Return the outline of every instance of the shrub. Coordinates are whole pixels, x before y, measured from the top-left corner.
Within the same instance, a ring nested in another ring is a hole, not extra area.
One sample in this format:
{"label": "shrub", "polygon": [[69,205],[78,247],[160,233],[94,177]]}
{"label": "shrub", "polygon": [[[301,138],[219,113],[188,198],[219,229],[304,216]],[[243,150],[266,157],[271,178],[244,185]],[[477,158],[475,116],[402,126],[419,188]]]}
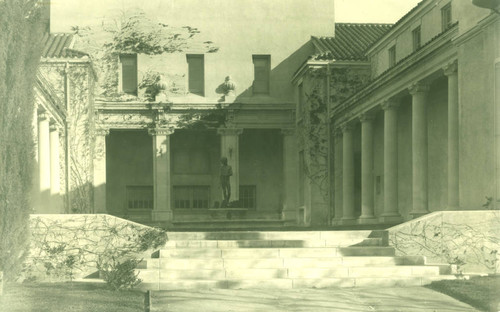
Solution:
{"label": "shrub", "polygon": [[32,121],[34,109],[34,94],[33,89],[41,53],[40,47],[42,35],[42,29],[36,0],[6,0],[0,2],[0,137],[0,271],[4,271],[6,280],[16,280],[21,269],[21,265],[27,253],[29,240],[29,215],[32,209],[29,197],[32,185],[32,174],[34,154]]}
{"label": "shrub", "polygon": [[138,272],[135,271],[137,265],[141,260],[133,259],[119,260],[114,256],[109,257],[103,256],[98,262],[98,268],[100,272],[101,276],[104,280],[112,289],[117,290],[132,288],[138,285],[141,281],[138,277]]}

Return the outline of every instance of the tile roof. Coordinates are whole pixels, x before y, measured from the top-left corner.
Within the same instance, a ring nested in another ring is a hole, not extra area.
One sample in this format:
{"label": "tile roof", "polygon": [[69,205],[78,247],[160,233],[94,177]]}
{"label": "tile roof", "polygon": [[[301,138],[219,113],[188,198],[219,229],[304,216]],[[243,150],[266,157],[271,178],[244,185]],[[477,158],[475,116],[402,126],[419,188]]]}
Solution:
{"label": "tile roof", "polygon": [[79,58],[88,55],[86,53],[72,49],[74,36],[69,33],[52,33],[50,34],[46,33],[42,39],[43,45],[42,58]]}
{"label": "tile roof", "polygon": [[335,28],[335,37],[318,37],[312,36],[312,42],[316,49],[316,55],[312,56],[314,60],[339,60],[354,61],[367,60],[365,53],[366,49],[386,33],[392,26],[392,24],[375,24],[371,23],[367,24],[351,23],[336,23]]}

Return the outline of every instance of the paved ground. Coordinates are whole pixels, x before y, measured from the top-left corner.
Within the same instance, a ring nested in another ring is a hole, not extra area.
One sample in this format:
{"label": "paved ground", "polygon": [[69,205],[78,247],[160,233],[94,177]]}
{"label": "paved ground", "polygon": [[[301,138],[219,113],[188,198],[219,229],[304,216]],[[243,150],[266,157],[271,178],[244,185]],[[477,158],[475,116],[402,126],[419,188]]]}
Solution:
{"label": "paved ground", "polygon": [[347,312],[354,311],[429,311],[433,312],[452,311],[478,311],[470,306],[445,295],[423,287],[408,287],[404,288],[384,288],[362,289],[358,288],[330,289],[314,289],[270,290],[266,289],[260,290],[226,290],[222,289],[189,291],[171,291],[153,292],[152,297],[152,311],[164,311],[173,312],[177,311],[188,312],[193,311],[197,312],[214,311],[222,312],[237,311],[273,311],[343,311]]}

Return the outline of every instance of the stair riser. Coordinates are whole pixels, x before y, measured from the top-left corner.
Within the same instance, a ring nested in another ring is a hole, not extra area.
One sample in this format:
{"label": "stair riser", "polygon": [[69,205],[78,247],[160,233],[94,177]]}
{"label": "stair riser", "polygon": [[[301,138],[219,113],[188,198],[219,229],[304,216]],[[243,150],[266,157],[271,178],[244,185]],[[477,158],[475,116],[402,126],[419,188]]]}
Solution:
{"label": "stair riser", "polygon": [[250,248],[234,249],[172,249],[164,249],[160,250],[160,258],[238,258],[250,259],[261,258],[305,258],[326,257],[349,256],[394,256],[395,252],[393,248],[389,247],[367,247],[345,248],[339,248],[267,248],[254,249]]}
{"label": "stair riser", "polygon": [[261,232],[169,232],[167,233],[169,240],[252,240],[332,240],[336,241],[351,240],[362,240],[366,238],[369,238],[373,231],[298,231],[282,232],[265,231]]}
{"label": "stair riser", "polygon": [[329,240],[180,240],[170,241],[166,243],[165,248],[218,248],[222,249],[235,248],[298,248],[305,247],[309,248],[320,247],[337,247],[360,246],[382,246],[382,238],[366,238],[364,239]]}
{"label": "stair riser", "polygon": [[384,277],[374,278],[335,278],[313,279],[303,279],[299,278],[293,279],[244,280],[223,280],[215,281],[211,280],[207,281],[193,280],[177,280],[166,282],[159,282],[141,283],[137,288],[143,290],[183,290],[187,289],[191,290],[224,289],[287,289],[295,288],[297,289],[304,288],[334,288],[357,287],[369,288],[386,287],[400,287],[421,286],[429,284],[433,281],[447,279],[455,279],[454,276],[417,277],[399,278],[388,279]]}

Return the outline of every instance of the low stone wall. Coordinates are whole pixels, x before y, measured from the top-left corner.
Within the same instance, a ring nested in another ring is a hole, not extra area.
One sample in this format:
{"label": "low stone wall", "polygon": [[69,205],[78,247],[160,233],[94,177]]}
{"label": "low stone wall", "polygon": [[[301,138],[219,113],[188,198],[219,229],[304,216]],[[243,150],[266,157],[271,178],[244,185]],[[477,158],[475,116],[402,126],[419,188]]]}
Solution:
{"label": "low stone wall", "polygon": [[166,239],[166,233],[161,230],[105,214],[36,214],[30,216],[31,243],[29,256],[25,263],[24,278],[30,279],[57,280],[64,280],[83,277],[96,271],[98,261],[107,256],[120,257],[141,257],[146,255],[152,250],[148,250],[163,234]]}
{"label": "low stone wall", "polygon": [[427,262],[436,263],[435,262],[457,264],[458,270],[464,273],[500,273],[500,211],[490,210],[481,211],[445,211],[435,212],[416,219],[393,227],[389,229],[389,244],[396,248],[396,255],[421,255],[427,257]]}

